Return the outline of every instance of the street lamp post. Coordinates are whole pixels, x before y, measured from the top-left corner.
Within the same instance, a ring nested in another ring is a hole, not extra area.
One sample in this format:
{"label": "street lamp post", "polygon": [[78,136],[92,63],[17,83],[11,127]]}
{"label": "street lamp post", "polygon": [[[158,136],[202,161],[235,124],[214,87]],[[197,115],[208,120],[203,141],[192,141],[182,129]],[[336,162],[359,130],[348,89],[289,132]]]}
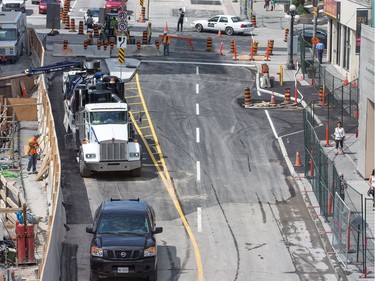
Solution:
{"label": "street lamp post", "polygon": [[291,70],[295,69],[294,63],[293,60],[293,50],[294,28],[294,20],[298,20],[299,19],[299,15],[296,14],[296,6],[294,5],[290,5],[290,8],[288,13],[286,16],[287,19],[290,19],[290,34],[289,57],[289,61],[287,67],[287,69]]}

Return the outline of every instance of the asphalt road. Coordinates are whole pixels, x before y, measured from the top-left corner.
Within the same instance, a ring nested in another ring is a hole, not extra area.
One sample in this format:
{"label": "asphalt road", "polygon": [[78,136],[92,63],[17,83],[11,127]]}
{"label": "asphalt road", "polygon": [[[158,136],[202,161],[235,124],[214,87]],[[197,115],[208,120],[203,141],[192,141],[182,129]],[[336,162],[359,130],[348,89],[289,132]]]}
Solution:
{"label": "asphalt road", "polygon": [[[158,226],[163,226],[164,232],[158,235],[159,280],[199,280],[199,268],[203,274],[203,280],[335,280],[334,272],[325,254],[317,232],[293,180],[290,176],[281,153],[280,146],[275,137],[298,132],[302,121],[301,112],[297,110],[279,109],[267,110],[242,108],[244,87],[250,87],[253,100],[262,99],[255,91],[254,67],[238,65],[234,66],[222,65],[218,59],[212,60],[212,54],[201,52],[190,57],[178,52],[167,59],[151,58],[144,59],[139,70],[139,82],[156,131],[177,199],[173,199],[145,150],[143,154],[144,162],[141,178],[132,178],[125,174],[95,175],[91,178],[83,180],[79,174],[74,151],[64,150],[64,131],[62,127],[63,114],[61,88],[61,73],[50,74],[50,93],[62,157],[64,200],[66,204],[68,227],[67,241],[79,245],[78,258],[79,280],[89,280],[89,247],[90,235],[85,233],[85,227],[91,223],[93,213],[102,200],[113,198],[140,198],[148,201],[155,209]],[[197,249],[175,206],[180,205],[196,242]],[[49,64],[63,59],[52,57],[50,50],[54,39],[49,39],[47,56]],[[246,49],[247,40],[238,40],[241,48]],[[23,61],[14,67],[23,69],[28,62]]]}

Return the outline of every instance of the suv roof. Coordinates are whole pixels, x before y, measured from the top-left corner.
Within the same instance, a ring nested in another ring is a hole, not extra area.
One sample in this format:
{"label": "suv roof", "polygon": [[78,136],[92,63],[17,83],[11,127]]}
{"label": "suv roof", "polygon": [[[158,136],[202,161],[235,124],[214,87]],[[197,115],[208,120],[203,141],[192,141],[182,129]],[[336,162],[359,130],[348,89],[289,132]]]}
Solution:
{"label": "suv roof", "polygon": [[102,213],[109,214],[121,214],[125,213],[130,214],[146,214],[148,209],[148,205],[145,201],[133,200],[134,199],[126,200],[115,200],[111,199],[111,201],[104,201],[102,204]]}

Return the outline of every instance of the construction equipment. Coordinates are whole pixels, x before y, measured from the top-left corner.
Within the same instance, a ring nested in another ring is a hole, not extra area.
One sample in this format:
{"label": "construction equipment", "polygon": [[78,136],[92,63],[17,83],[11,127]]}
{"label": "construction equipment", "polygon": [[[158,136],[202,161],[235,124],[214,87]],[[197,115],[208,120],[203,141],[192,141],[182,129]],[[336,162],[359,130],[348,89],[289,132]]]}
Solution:
{"label": "construction equipment", "polygon": [[40,67],[30,68],[23,71],[23,73],[27,74],[28,76],[35,75],[43,74],[52,72],[61,71],[73,68],[82,68],[83,66],[82,62],[80,61],[66,61],[62,62],[58,62],[58,63]]}
{"label": "construction equipment", "polygon": [[63,74],[64,109],[65,109],[64,124],[66,131],[71,134],[72,141],[75,142],[78,153],[79,165],[80,173],[82,177],[89,177],[92,171],[100,172],[113,171],[131,171],[131,176],[140,176],[141,170],[141,147],[136,138],[135,130],[130,118],[128,105],[124,96],[125,83],[121,79],[115,76],[106,75],[99,71],[99,61],[93,64],[91,69],[86,66],[86,70],[72,70]]}

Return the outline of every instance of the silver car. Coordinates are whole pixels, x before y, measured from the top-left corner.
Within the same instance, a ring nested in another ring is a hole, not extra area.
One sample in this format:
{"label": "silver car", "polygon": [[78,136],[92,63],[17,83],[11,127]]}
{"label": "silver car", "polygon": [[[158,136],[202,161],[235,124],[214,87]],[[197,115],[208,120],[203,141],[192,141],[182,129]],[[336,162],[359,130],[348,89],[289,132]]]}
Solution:
{"label": "silver car", "polygon": [[194,28],[199,32],[206,31],[213,31],[217,32],[219,31],[224,32],[228,35],[232,35],[236,33],[239,34],[251,34],[253,30],[252,24],[248,21],[244,20],[237,16],[227,15],[217,15],[207,20],[199,20],[195,21],[190,25]]}

